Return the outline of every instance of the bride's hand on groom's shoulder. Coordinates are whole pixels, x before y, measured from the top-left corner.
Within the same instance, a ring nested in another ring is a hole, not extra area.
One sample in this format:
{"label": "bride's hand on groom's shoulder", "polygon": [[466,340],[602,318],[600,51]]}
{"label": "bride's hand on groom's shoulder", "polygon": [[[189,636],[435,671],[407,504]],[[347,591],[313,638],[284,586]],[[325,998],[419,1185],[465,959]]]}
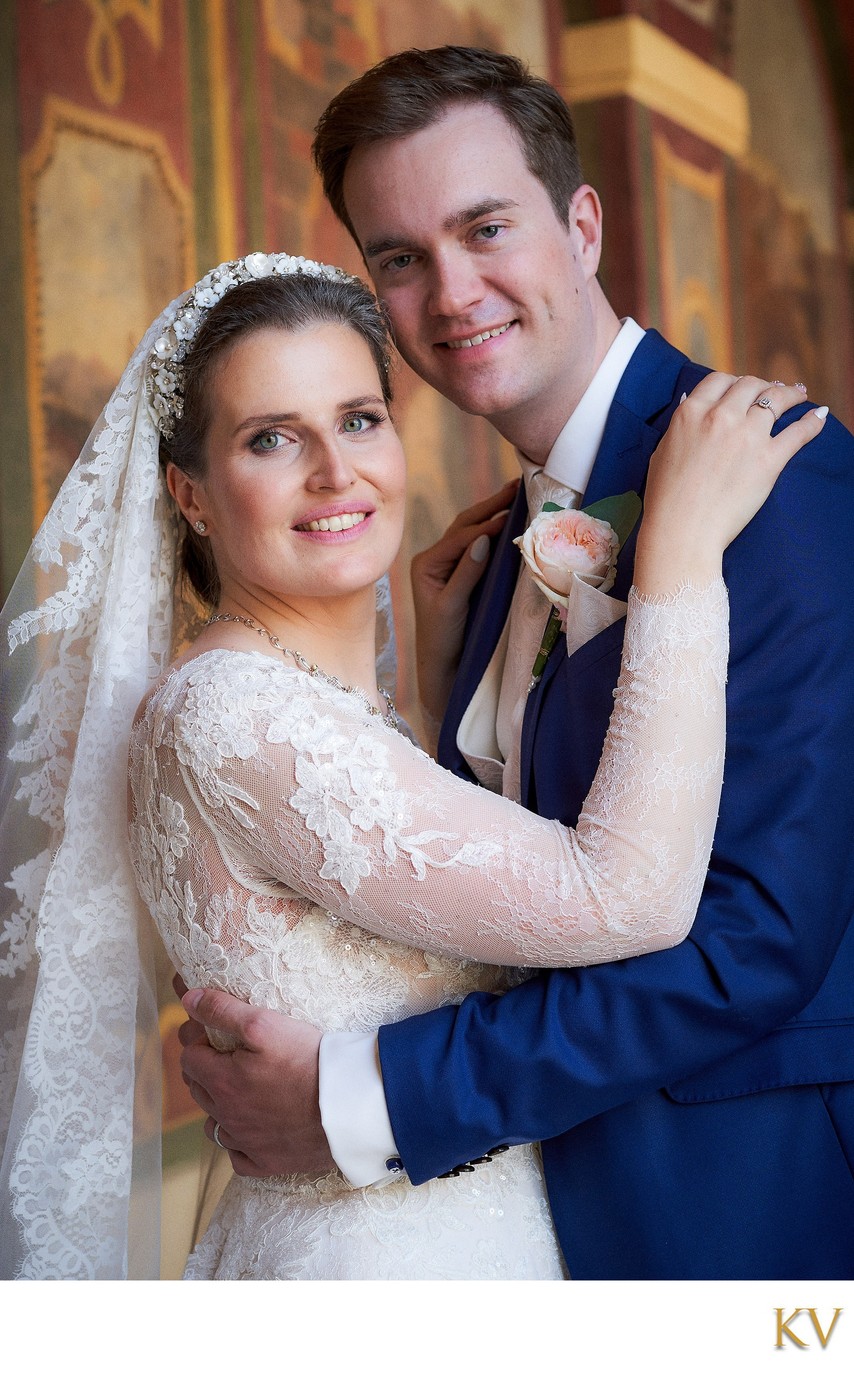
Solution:
{"label": "bride's hand on groom's shoulder", "polygon": [[461,652],[470,597],[485,569],[492,539],[500,533],[518,488],[519,479],[513,479],[493,495],[461,512],[437,542],[414,557],[410,567],[416,623],[416,660],[421,703],[427,714],[437,722],[442,720]]}
{"label": "bride's hand on groom's shoulder", "polygon": [[[669,592],[684,579],[703,585],[720,573],[722,553],[759,511],[789,460],[822,432],[828,409],[809,407],[800,384],[791,386],[754,377],[711,372],[679,404],[651,460],[644,498],[644,518],[639,532],[634,574],[636,586],[646,593]],[[787,415],[794,408],[799,408],[794,419]]]}
{"label": "bride's hand on groom's shoulder", "polygon": [[[335,1168],[320,1118],[318,1091],[318,1058],[321,1030],[275,1011],[253,1007],[220,990],[188,990],[183,986],[182,1002],[191,1022],[180,1030],[182,1074],[194,1099],[208,1116],[204,1132],[212,1141],[218,1125],[218,1144],[227,1151],[237,1175],[259,1177],[300,1173],[320,1177]],[[232,1052],[221,1052],[210,1045],[205,1029],[219,1032],[240,1045]]]}

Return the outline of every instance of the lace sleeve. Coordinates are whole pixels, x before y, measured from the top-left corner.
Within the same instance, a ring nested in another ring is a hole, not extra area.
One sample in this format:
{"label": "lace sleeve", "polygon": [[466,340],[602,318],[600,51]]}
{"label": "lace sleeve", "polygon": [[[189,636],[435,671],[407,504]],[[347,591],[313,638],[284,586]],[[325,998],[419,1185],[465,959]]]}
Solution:
{"label": "lace sleeve", "polygon": [[702,592],[686,588],[667,600],[630,595],[623,664],[602,759],[576,830],[568,828],[450,775],[404,738],[339,692],[285,664],[255,655],[213,652],[193,662],[167,744],[187,789],[214,835],[229,873],[256,893],[298,895],[381,936],[423,949],[500,965],[588,965],[664,948],[683,940],[693,922],[710,854],[723,770],[727,594],[721,581]]}

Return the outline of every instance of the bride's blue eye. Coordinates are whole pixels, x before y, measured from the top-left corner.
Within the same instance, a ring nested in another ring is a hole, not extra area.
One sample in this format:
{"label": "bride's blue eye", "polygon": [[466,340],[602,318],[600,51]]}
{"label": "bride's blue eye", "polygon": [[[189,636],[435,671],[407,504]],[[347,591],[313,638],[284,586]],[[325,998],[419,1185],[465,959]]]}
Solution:
{"label": "bride's blue eye", "polygon": [[349,434],[358,434],[363,433],[381,422],[383,418],[379,414],[364,412],[344,416],[342,423],[342,429]]}
{"label": "bride's blue eye", "polygon": [[269,452],[279,447],[280,435],[274,431],[265,431],[256,436],[252,442],[253,446],[260,450]]}

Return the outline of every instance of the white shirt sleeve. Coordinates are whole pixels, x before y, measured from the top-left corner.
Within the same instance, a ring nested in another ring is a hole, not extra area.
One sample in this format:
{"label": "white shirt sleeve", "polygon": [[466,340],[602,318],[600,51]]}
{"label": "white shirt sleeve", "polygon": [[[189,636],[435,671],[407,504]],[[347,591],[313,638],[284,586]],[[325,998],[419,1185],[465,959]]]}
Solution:
{"label": "white shirt sleeve", "polygon": [[331,1032],[322,1037],[319,1055],[319,1094],[321,1118],[332,1155],[339,1169],[353,1187],[364,1187],[387,1181],[402,1171],[387,1108],[379,1060],[376,1033]]}

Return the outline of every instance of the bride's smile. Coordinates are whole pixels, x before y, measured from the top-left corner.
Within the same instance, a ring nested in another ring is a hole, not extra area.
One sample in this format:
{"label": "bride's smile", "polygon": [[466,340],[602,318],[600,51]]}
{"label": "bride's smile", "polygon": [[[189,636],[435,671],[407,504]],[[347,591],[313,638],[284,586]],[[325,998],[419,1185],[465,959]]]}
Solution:
{"label": "bride's smile", "polygon": [[371,515],[371,511],[353,510],[348,507],[336,506],[307,518],[304,522],[298,523],[295,529],[312,534],[335,534],[349,530],[361,524]]}

